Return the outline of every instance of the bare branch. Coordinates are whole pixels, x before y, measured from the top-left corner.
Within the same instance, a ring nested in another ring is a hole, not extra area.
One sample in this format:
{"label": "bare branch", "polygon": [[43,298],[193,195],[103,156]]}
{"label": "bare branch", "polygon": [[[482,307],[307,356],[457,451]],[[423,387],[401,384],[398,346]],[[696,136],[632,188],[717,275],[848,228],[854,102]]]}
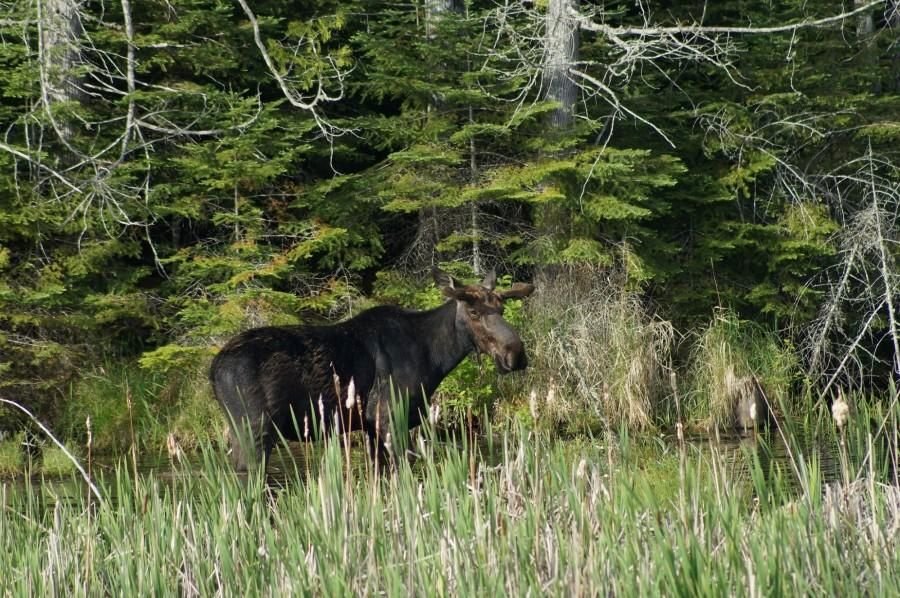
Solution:
{"label": "bare branch", "polygon": [[0,403],[8,405],[22,412],[56,445],[73,464],[79,472],[82,477],[97,500],[102,502],[103,498],[99,490],[85,470],[71,452],[66,448],[64,444],[55,437],[49,428],[48,428],[34,415],[27,408],[16,402],[8,399],[0,398]]}
{"label": "bare branch", "polygon": [[792,32],[806,28],[819,28],[843,21],[854,16],[885,4],[886,0],[875,0],[856,9],[827,17],[816,19],[805,19],[796,23],[777,26],[763,27],[707,26],[696,23],[666,27],[649,26],[639,27],[615,27],[592,21],[589,16],[573,10],[571,14],[582,29],[598,32],[613,38],[636,36],[640,37],[694,34],[695,35],[717,35],[726,34],[747,35],[781,33]]}
{"label": "bare branch", "polygon": [[284,96],[293,106],[310,113],[324,137],[330,141],[335,137],[342,135],[348,131],[334,126],[325,119],[319,112],[320,103],[340,101],[344,95],[344,89],[343,80],[347,73],[341,71],[330,57],[323,58],[331,65],[334,74],[332,78],[338,85],[338,92],[334,95],[330,95],[327,90],[326,79],[320,74],[316,75],[317,82],[314,94],[304,96],[288,83],[275,64],[269,53],[263,40],[257,18],[245,0],[237,0],[248,19],[252,29],[255,43],[270,73],[278,84]]}

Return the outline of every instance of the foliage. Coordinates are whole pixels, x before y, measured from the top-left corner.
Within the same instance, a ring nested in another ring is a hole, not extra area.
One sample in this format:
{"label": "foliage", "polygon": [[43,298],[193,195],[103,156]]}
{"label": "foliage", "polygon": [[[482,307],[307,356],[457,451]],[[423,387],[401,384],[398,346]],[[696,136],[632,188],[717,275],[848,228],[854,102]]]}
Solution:
{"label": "foliage", "polygon": [[[721,38],[721,47],[704,45],[703,36],[676,34],[669,41],[700,52],[660,51],[648,33],[623,57],[621,39],[590,26],[685,25],[703,15],[703,25],[775,27],[841,13],[844,2],[704,3],[584,3],[577,60],[568,73],[582,86],[569,128],[551,125],[559,103],[547,100],[544,3],[263,0],[246,12],[240,3],[205,0],[69,3],[81,16],[71,44],[48,47],[48,17],[34,1],[0,0],[0,124],[0,391],[52,421],[64,416],[70,432],[93,407],[112,425],[117,419],[114,375],[92,400],[98,364],[139,361],[157,386],[175,389],[182,374],[197,388],[153,404],[146,425],[170,426],[168,401],[197,401],[183,412],[201,412],[203,362],[227,337],[250,326],[335,320],[379,299],[416,307],[434,304],[434,292],[406,282],[437,262],[456,263],[473,275],[494,267],[516,279],[568,270],[616,271],[616,291],[587,290],[582,317],[620,326],[581,337],[572,313],[556,306],[565,338],[555,339],[556,358],[545,345],[555,320],[528,307],[538,365],[535,392],[545,397],[554,368],[573,390],[559,393],[600,419],[649,426],[660,410],[674,328],[704,327],[718,305],[782,338],[773,356],[802,343],[812,379],[882,388],[899,358],[895,315],[900,79],[896,40],[897,17],[878,8],[824,26]],[[489,405],[499,392],[522,400],[522,389],[495,388],[491,365],[469,360],[447,380],[441,396],[461,410]],[[68,72],[47,67],[47,56],[73,58]],[[576,349],[590,346],[609,358],[574,359]],[[25,422],[0,410],[2,428],[19,428]],[[80,411],[62,403],[85,402]]]}

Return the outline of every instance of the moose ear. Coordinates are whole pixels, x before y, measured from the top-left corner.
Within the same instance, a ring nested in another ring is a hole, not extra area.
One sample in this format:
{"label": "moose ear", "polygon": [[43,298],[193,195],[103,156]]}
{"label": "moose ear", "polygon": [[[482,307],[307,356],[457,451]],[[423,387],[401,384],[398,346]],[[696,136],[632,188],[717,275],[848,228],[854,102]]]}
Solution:
{"label": "moose ear", "polygon": [[461,292],[464,285],[447,273],[434,266],[432,269],[432,275],[435,282],[445,296],[456,299],[460,298]]}
{"label": "moose ear", "polygon": [[525,283],[514,283],[510,289],[499,292],[498,294],[502,300],[513,298],[523,298],[529,296],[533,292],[535,288],[533,285]]}
{"label": "moose ear", "polygon": [[496,275],[496,271],[492,269],[485,276],[481,284],[484,287],[489,290],[493,290],[496,285],[497,276]]}

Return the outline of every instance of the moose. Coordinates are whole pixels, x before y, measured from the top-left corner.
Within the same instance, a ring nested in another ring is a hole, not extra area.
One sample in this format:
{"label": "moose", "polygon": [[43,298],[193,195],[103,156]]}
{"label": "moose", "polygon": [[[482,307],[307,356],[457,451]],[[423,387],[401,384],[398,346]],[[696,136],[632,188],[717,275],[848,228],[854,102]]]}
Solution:
{"label": "moose", "polygon": [[433,270],[434,281],[449,300],[439,307],[425,311],[412,311],[393,306],[377,306],[339,324],[320,326],[271,326],[247,330],[230,340],[213,359],[209,373],[214,395],[230,421],[232,462],[237,472],[246,472],[250,466],[260,465],[264,471],[278,436],[288,440],[308,440],[312,430],[345,432],[364,429],[370,454],[377,464],[386,464],[390,455],[389,419],[393,400],[408,396],[407,419],[410,430],[421,422],[430,397],[440,383],[473,350],[492,356],[500,373],[508,373],[527,367],[526,351],[517,332],[503,319],[504,300],[529,296],[535,288],[530,284],[516,283],[506,290],[495,290],[496,274],[490,271],[480,284],[465,285],[438,269]]}

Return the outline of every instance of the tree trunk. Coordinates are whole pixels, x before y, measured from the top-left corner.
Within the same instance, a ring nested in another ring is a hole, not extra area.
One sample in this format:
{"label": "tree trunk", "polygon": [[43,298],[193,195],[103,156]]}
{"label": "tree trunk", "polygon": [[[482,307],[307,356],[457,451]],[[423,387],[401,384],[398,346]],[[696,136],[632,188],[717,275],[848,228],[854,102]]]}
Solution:
{"label": "tree trunk", "polygon": [[577,58],[577,26],[568,11],[575,8],[577,0],[549,0],[546,14],[545,59],[543,71],[544,86],[546,99],[558,101],[559,105],[551,116],[551,123],[554,128],[566,129],[572,122],[576,97],[576,87],[569,74],[569,70],[574,64]]}
{"label": "tree trunk", "polygon": [[[52,109],[53,105],[78,100],[78,92],[75,83],[74,70],[80,60],[79,40],[82,30],[78,9],[77,0],[39,0],[40,20],[40,47],[42,98],[48,109]],[[71,129],[64,123],[59,123],[56,127],[61,137],[65,140],[71,135]]]}
{"label": "tree trunk", "polygon": [[[421,247],[420,254],[424,257],[429,257],[432,265],[436,262],[436,248],[442,237],[442,223],[445,219],[447,209],[442,209],[436,206],[431,206],[420,211],[418,229],[414,243]],[[425,0],[424,4],[426,37],[430,40],[437,40],[437,25],[445,14],[456,10],[456,0]],[[440,98],[435,95],[427,108],[429,114],[440,106]]]}
{"label": "tree trunk", "polygon": [[[480,242],[480,236],[478,216],[479,210],[477,201],[471,201],[470,207],[472,246],[472,265],[474,273],[479,275],[484,272],[484,267],[482,261]],[[473,185],[477,185],[478,177],[477,149],[474,135],[469,139],[470,161],[470,171],[469,173],[470,181]],[[474,116],[471,104],[468,109],[469,111],[469,122],[474,124]]]}
{"label": "tree trunk", "polygon": [[[872,11],[867,11],[860,14],[857,18],[857,22],[856,31],[858,40],[861,45],[860,52],[860,58],[864,63],[866,69],[877,69],[878,59],[878,51],[874,42],[875,24],[874,15]],[[877,79],[872,84],[872,91],[877,94],[881,92],[881,81]],[[854,8],[858,8],[867,4],[867,0],[854,0]]]}
{"label": "tree trunk", "polygon": [[443,14],[455,10],[455,0],[425,0],[424,6],[425,10],[425,18],[426,34],[429,39],[435,36],[435,26]]}
{"label": "tree trunk", "polygon": [[[900,37],[900,0],[890,0],[885,7],[885,16],[886,26],[889,27],[895,36]],[[892,63],[893,81],[893,92],[900,92],[900,44],[895,43],[893,49]]]}

